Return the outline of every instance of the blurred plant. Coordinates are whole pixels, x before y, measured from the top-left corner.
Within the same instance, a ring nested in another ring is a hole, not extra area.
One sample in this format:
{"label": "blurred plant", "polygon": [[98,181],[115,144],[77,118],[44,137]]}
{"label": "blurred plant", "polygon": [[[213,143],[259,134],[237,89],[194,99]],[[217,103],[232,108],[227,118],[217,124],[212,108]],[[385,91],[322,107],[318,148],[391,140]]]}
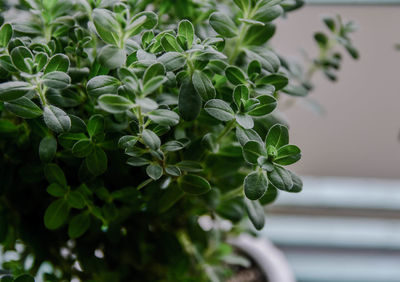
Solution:
{"label": "blurred plant", "polygon": [[[301,158],[300,148],[289,144],[289,128],[276,122],[275,114],[280,92],[300,97],[288,62],[273,51],[267,44],[277,28],[272,21],[284,14],[301,6],[303,1],[260,0],[210,1],[113,1],[27,0],[8,8],[4,15],[6,22],[0,27],[0,148],[2,156],[0,164],[0,242],[6,254],[22,242],[25,247],[16,254],[16,258],[3,264],[7,274],[1,281],[32,281],[29,275],[42,274],[45,281],[140,281],[219,281],[232,273],[226,263],[247,264],[233,253],[225,238],[250,229],[246,227],[220,228],[222,221],[237,223],[247,216],[257,230],[264,226],[264,206],[276,198],[278,191],[299,192],[302,188],[301,178],[283,167],[297,162]],[[320,34],[316,38],[321,49],[319,61],[314,62],[313,68],[327,71],[333,64],[321,63],[332,59],[330,41]],[[339,37],[334,40],[351,47],[347,34],[350,27],[339,22],[330,29]],[[205,218],[209,218],[207,226],[200,223]]]}

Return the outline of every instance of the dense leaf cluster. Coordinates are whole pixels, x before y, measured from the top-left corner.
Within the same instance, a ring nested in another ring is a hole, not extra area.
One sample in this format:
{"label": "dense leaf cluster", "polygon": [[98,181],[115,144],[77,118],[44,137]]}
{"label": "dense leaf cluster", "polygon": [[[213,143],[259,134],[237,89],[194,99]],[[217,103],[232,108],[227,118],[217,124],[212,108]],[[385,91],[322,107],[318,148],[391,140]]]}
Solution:
{"label": "dense leaf cluster", "polygon": [[[264,226],[264,206],[276,198],[278,191],[299,192],[303,188],[301,179],[285,167],[299,160],[302,154],[297,146],[289,144],[289,129],[276,115],[279,95],[306,96],[310,88],[309,76],[299,73],[292,63],[277,54],[268,44],[277,29],[273,21],[282,15],[301,6],[303,1],[268,0],[190,1],[25,0],[18,3],[5,2],[0,23],[0,222],[0,242],[5,251],[14,249],[17,244],[24,243],[17,259],[4,263],[3,268],[19,277],[4,276],[1,281],[32,281],[25,273],[44,275],[46,281],[70,281],[73,277],[86,281],[215,281],[229,274],[229,268],[220,268],[224,261],[232,261],[231,247],[223,242],[227,233],[217,227],[210,230],[199,226],[199,217],[207,215],[215,225],[226,219],[235,223],[247,216],[257,230]],[[339,42],[356,58],[357,54],[347,35],[352,27],[330,19],[324,19],[334,38],[331,42],[325,34],[319,33],[315,36],[322,53],[312,66],[312,71],[321,67],[328,75],[330,68],[337,69],[341,60],[332,43]]]}

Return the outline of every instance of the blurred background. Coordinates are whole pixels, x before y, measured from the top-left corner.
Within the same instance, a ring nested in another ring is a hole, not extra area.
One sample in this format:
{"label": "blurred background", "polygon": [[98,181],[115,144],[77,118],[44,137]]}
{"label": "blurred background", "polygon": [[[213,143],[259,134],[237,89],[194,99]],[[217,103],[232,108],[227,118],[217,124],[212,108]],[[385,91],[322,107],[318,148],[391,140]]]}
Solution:
{"label": "blurred background", "polygon": [[325,30],[320,16],[340,14],[345,20],[354,20],[358,26],[357,32],[352,35],[354,44],[360,52],[360,60],[354,61],[346,57],[336,83],[331,83],[319,74],[314,77],[315,88],[307,100],[298,99],[295,106],[283,111],[291,127],[291,143],[299,146],[303,153],[302,161],[291,168],[303,176],[304,188],[303,193],[292,195],[283,192],[268,211],[267,223],[262,233],[283,250],[298,281],[353,281],[373,282],[400,281],[400,144],[399,140],[400,124],[400,52],[394,48],[400,40],[400,0],[309,0],[305,8],[290,14],[288,18],[280,20],[277,32],[272,44],[278,52],[301,60],[300,45],[311,56],[317,55],[317,48],[312,38],[315,31]]}

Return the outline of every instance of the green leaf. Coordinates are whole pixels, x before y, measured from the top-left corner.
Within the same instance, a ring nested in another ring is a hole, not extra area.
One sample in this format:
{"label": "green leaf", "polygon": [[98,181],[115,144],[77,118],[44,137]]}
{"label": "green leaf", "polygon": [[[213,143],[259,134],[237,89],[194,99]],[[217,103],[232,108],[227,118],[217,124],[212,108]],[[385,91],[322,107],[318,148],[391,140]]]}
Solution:
{"label": "green leaf", "polygon": [[71,79],[69,75],[64,72],[58,71],[54,71],[44,75],[42,78],[43,84],[50,88],[59,89],[64,89],[68,87],[71,82]]}
{"label": "green leaf", "polygon": [[107,43],[117,45],[119,44],[120,36],[120,25],[114,13],[108,10],[104,9],[94,9],[92,15],[94,24],[96,28],[97,33],[101,39]]}
{"label": "green leaf", "polygon": [[191,22],[187,20],[183,20],[179,22],[178,27],[178,36],[182,36],[186,41],[187,49],[190,49],[192,46],[194,39],[194,28]]}
{"label": "green leaf", "polygon": [[132,157],[127,160],[127,164],[135,167],[138,167],[146,165],[150,163],[150,161],[144,158],[138,157]]}
{"label": "green leaf", "polygon": [[256,141],[251,140],[247,142],[246,142],[242,149],[244,159],[249,163],[252,164],[257,164],[257,159],[261,156],[265,155],[266,154],[265,149],[264,149],[262,144],[261,143]]}
{"label": "green leaf", "polygon": [[77,209],[83,209],[85,206],[85,200],[83,196],[80,191],[76,190],[74,191],[72,191],[68,194],[67,201],[70,206]]}
{"label": "green leaf", "polygon": [[152,131],[148,129],[144,129],[142,132],[142,137],[144,144],[153,150],[157,150],[161,145],[161,141],[159,137]]}
{"label": "green leaf", "polygon": [[225,74],[226,76],[229,82],[230,82],[234,85],[245,84],[247,83],[246,77],[243,71],[239,68],[235,66],[231,66],[227,68],[226,67]]}
{"label": "green leaf", "polygon": [[209,20],[210,24],[215,31],[222,36],[226,38],[231,38],[236,36],[237,34],[237,28],[234,22],[226,15],[220,12],[215,12],[210,15],[210,16]]}
{"label": "green leaf", "polygon": [[37,71],[41,71],[47,63],[48,61],[48,57],[46,53],[42,52],[39,52],[35,54],[35,56],[34,60],[37,65],[36,68]]}
{"label": "green leaf", "polygon": [[46,210],[44,216],[44,223],[46,227],[47,228],[51,230],[57,229],[58,228],[62,226],[65,222],[68,216],[69,212],[69,206],[67,202],[63,199],[58,199],[51,203],[47,209]]}
{"label": "green leaf", "polygon": [[276,54],[270,50],[264,47],[260,46],[253,46],[245,49],[243,49],[250,60],[256,60],[260,62],[263,68],[272,73],[274,73],[278,71],[280,66],[280,60]]}
{"label": "green leaf", "polygon": [[157,76],[152,78],[144,84],[142,92],[143,95],[147,95],[150,94],[155,91],[164,84],[167,80],[168,79],[164,76]]}
{"label": "green leaf", "polygon": [[57,133],[66,132],[67,130],[68,132],[71,127],[71,120],[69,116],[62,110],[59,108],[52,105],[48,105],[44,107],[43,116],[45,123],[46,124],[48,128]]}
{"label": "green leaf", "polygon": [[105,67],[109,69],[113,69],[118,68],[124,65],[126,60],[126,54],[125,50],[124,50],[112,45],[108,45],[104,47],[100,50],[99,57],[99,62]]}
{"label": "green leaf", "polygon": [[95,77],[88,81],[87,85],[86,86],[88,94],[92,96],[97,97],[103,94],[117,94],[117,90],[121,83],[119,80],[114,77],[106,75],[101,75]]}
{"label": "green leaf", "polygon": [[132,18],[129,23],[126,27],[125,30],[126,34],[125,37],[131,37],[140,33],[142,30],[147,29],[152,29],[157,25],[158,21],[158,17],[154,12],[150,11],[144,11],[137,14],[133,17]]}
{"label": "green leaf", "polygon": [[17,282],[35,282],[34,278],[31,275],[27,274],[23,274],[18,276],[12,281]]}
{"label": "green leaf", "polygon": [[283,75],[277,74],[272,74],[267,76],[266,76],[256,82],[258,84],[269,84],[274,86],[276,91],[280,90],[287,86],[289,81],[287,77]]}
{"label": "green leaf", "polygon": [[249,90],[247,86],[242,84],[238,85],[234,88],[233,96],[233,100],[239,109],[241,104],[249,99]]}
{"label": "green leaf", "polygon": [[45,72],[45,74],[56,71],[64,72],[68,72],[68,71],[70,64],[69,58],[66,55],[62,54],[56,54],[50,58],[50,60],[45,68],[44,74]]}
{"label": "green leaf", "polygon": [[185,160],[176,164],[182,171],[191,172],[200,172],[204,169],[203,168],[201,164],[201,163],[194,161]]}
{"label": "green leaf", "polygon": [[49,183],[56,183],[64,187],[68,184],[67,183],[64,173],[60,167],[56,164],[50,163],[52,164],[47,164],[44,168],[44,174],[46,178]]}
{"label": "green leaf", "polygon": [[165,168],[166,173],[173,176],[178,177],[181,175],[181,170],[176,166],[171,165],[167,165]]}
{"label": "green leaf", "polygon": [[207,75],[202,72],[196,69],[193,73],[192,79],[193,85],[196,91],[201,97],[204,101],[207,101],[216,97],[216,92],[211,80],[209,79]]}
{"label": "green leaf", "polygon": [[199,114],[201,109],[202,103],[201,98],[194,88],[193,83],[189,80],[185,80],[181,85],[179,94],[178,107],[180,115],[184,120],[189,121],[195,120]]}
{"label": "green leaf", "polygon": [[33,56],[30,50],[24,46],[20,46],[15,48],[11,51],[11,59],[14,66],[19,70],[23,72],[30,73],[32,69],[30,61],[31,62],[33,63]]}
{"label": "green leaf", "polygon": [[271,184],[278,189],[285,191],[289,191],[291,190],[293,186],[293,182],[291,176],[291,174],[287,170],[282,167],[278,166],[274,166],[274,169],[270,172],[268,172],[268,178]]}
{"label": "green leaf", "polygon": [[234,117],[234,113],[232,109],[228,103],[222,100],[218,99],[212,99],[207,102],[204,106],[205,111],[212,116],[217,119],[223,121],[229,121],[233,119]]}
{"label": "green leaf", "polygon": [[277,18],[282,14],[283,14],[283,10],[281,6],[279,5],[269,6],[271,5],[263,5],[265,6],[261,6],[256,12],[252,18],[252,19],[263,22],[264,23],[270,22]]}
{"label": "green leaf", "polygon": [[157,180],[162,177],[163,171],[162,167],[158,164],[149,164],[151,165],[147,166],[146,171],[147,175],[154,180]]}
{"label": "green leaf", "polygon": [[320,32],[316,32],[314,35],[314,38],[317,43],[318,43],[319,47],[323,49],[326,48],[328,43],[329,39],[324,33]]}
{"label": "green leaf", "polygon": [[13,34],[13,30],[11,24],[7,23],[5,24],[3,24],[0,29],[0,47],[6,47],[11,38]]}
{"label": "green leaf", "polygon": [[41,161],[46,163],[51,162],[55,155],[57,150],[57,142],[54,137],[50,136],[45,136],[41,141],[39,145],[39,156],[41,160]]}
{"label": "green leaf", "polygon": [[322,19],[326,26],[333,32],[336,30],[336,25],[334,19],[330,17],[323,17]]}
{"label": "green leaf", "polygon": [[163,64],[159,63],[155,63],[151,65],[150,65],[146,70],[143,77],[143,83],[145,84],[151,80],[152,78],[165,75],[165,68]]}
{"label": "green leaf", "polygon": [[266,147],[271,146],[272,146],[278,149],[283,146],[288,144],[289,142],[289,136],[288,129],[286,126],[279,124],[274,124],[269,130],[266,137],[265,141]]}
{"label": "green leaf", "polygon": [[275,163],[282,165],[289,165],[294,163],[298,161],[301,157],[301,151],[297,146],[293,145],[287,145],[280,147],[277,152],[277,156],[274,160]]}
{"label": "green leaf", "polygon": [[92,153],[87,156],[85,160],[87,168],[88,168],[89,172],[96,176],[103,174],[107,169],[107,156],[105,152],[100,148],[95,146],[92,152]]}
{"label": "green leaf", "polygon": [[168,210],[184,196],[184,192],[176,185],[174,183],[170,185],[169,186],[160,198],[157,206],[161,214]]}
{"label": "green leaf", "polygon": [[290,191],[288,192],[297,193],[302,191],[303,183],[301,179],[301,178],[291,171],[287,170],[289,172],[293,182],[293,185]]}
{"label": "green leaf", "polygon": [[211,187],[208,181],[202,177],[196,175],[188,174],[182,176],[178,178],[178,182],[179,186],[185,193],[193,195],[201,195],[206,193],[210,191]]}
{"label": "green leaf", "polygon": [[88,139],[83,139],[81,140],[80,140],[73,145],[72,150],[73,155],[79,158],[87,157],[87,156],[91,154],[94,148],[94,146],[90,140]]}
{"label": "green leaf", "polygon": [[283,90],[286,94],[297,97],[303,97],[308,95],[309,91],[308,89],[301,85],[297,85],[289,84]]}
{"label": "green leaf", "polygon": [[265,44],[270,38],[272,38],[275,33],[276,28],[274,24],[269,23],[262,26],[260,25],[252,25],[249,29],[244,38],[243,44],[249,46],[257,45],[258,46]]}
{"label": "green leaf", "polygon": [[275,201],[278,195],[278,190],[271,184],[270,184],[266,192],[263,196],[263,197],[259,199],[259,200],[262,205],[266,205],[271,203]]}
{"label": "green leaf", "polygon": [[167,52],[158,58],[158,61],[162,63],[165,67],[167,71],[175,71],[179,69],[184,67],[186,64],[186,59],[184,55],[180,53],[176,52]]}
{"label": "green leaf", "polygon": [[5,109],[11,112],[15,115],[21,117],[25,119],[29,119],[36,118],[42,115],[43,112],[41,108],[40,108],[34,103],[32,101],[25,97],[21,97],[16,100],[11,101],[4,104]]}
{"label": "green leaf", "polygon": [[73,239],[77,238],[81,236],[89,229],[91,219],[90,214],[86,213],[88,212],[84,212],[80,214],[73,217],[70,222],[68,228],[68,233],[69,237]]}
{"label": "green leaf", "polygon": [[161,45],[166,52],[183,52],[183,50],[178,43],[176,39],[172,34],[168,33],[166,33],[161,39]]}
{"label": "green leaf", "polygon": [[253,109],[248,112],[249,115],[254,116],[262,116],[266,115],[270,113],[275,109],[277,105],[277,101],[276,100],[273,96],[265,95],[261,95],[256,98],[259,102],[260,103],[253,108]]}
{"label": "green leaf", "polygon": [[150,119],[154,122],[161,125],[168,126],[174,126],[178,124],[179,122],[179,115],[172,111],[164,109],[158,109],[153,111],[152,111],[147,114]]}
{"label": "green leaf", "polygon": [[57,183],[51,183],[47,188],[47,192],[51,195],[55,197],[63,197],[68,191],[66,187],[62,186],[61,186]]}
{"label": "green leaf", "polygon": [[256,171],[258,172],[253,172],[247,175],[244,180],[244,192],[247,198],[251,200],[257,200],[259,199],[263,196],[266,191],[268,187],[268,181],[267,177],[263,171]]}
{"label": "green leaf", "polygon": [[241,126],[246,129],[250,129],[253,128],[254,124],[254,122],[251,116],[250,116],[246,114],[242,114],[240,113],[235,116],[235,118],[237,123]]}
{"label": "green leaf", "polygon": [[253,201],[246,199],[244,199],[245,207],[250,220],[254,226],[257,230],[261,230],[264,227],[265,223],[265,219],[264,210],[260,203],[257,201]]}
{"label": "green leaf", "polygon": [[115,114],[122,113],[128,110],[134,108],[135,104],[126,98],[122,96],[109,94],[104,94],[104,95],[99,96],[98,101],[100,108],[107,112]]}
{"label": "green leaf", "polygon": [[243,12],[244,10],[244,12],[249,10],[251,6],[251,0],[234,0],[234,2]]}
{"label": "green leaf", "polygon": [[31,90],[34,89],[32,85],[26,82],[18,81],[10,81],[8,82],[0,83],[0,102],[5,102],[14,101],[19,98],[25,95]]}
{"label": "green leaf", "polygon": [[100,134],[104,132],[105,127],[105,123],[104,118],[102,115],[98,114],[91,116],[88,122],[87,126],[87,130],[90,137],[92,137]]}
{"label": "green leaf", "polygon": [[176,140],[171,140],[162,145],[161,148],[164,151],[171,152],[178,151],[184,148],[185,146],[186,145],[181,142]]}
{"label": "green leaf", "polygon": [[263,142],[261,138],[255,130],[251,129],[243,129],[240,127],[236,127],[236,136],[241,146],[243,146],[249,141],[256,141],[262,144]]}

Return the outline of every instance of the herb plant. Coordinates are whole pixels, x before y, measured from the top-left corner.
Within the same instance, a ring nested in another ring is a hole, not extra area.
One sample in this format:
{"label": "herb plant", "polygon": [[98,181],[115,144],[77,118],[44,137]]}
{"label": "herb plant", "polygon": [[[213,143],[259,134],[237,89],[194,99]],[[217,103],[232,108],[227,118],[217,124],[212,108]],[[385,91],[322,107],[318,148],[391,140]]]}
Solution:
{"label": "herb plant", "polygon": [[[226,266],[233,251],[224,238],[249,229],[236,224],[247,216],[257,230],[264,227],[264,206],[276,198],[278,191],[299,192],[302,188],[302,180],[286,167],[301,159],[300,148],[289,143],[289,129],[276,115],[280,95],[306,96],[311,88],[310,79],[315,70],[322,69],[330,79],[336,78],[332,71],[339,68],[341,56],[335,49],[339,43],[354,57],[358,56],[348,36],[353,26],[334,18],[324,18],[331,34],[317,33],[315,37],[321,53],[302,73],[294,63],[277,54],[268,43],[276,31],[274,20],[301,6],[302,1],[262,0],[208,1],[182,0],[178,1],[46,0],[1,1],[3,10],[0,22],[0,242],[5,253],[18,249],[15,259],[3,262],[3,281],[33,281],[30,275],[49,281],[152,281],[218,281],[229,276],[230,270]],[[200,228],[199,217],[208,215],[215,228]],[[223,220],[233,221],[234,227],[229,232],[216,226]]]}

